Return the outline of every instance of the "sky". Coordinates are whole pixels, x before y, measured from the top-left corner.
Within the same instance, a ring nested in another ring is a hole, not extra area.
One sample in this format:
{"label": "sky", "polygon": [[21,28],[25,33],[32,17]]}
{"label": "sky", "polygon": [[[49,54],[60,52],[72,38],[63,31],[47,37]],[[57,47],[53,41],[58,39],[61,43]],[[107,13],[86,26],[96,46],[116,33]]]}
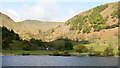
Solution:
{"label": "sky", "polygon": [[103,4],[114,2],[118,1],[116,0],[113,1],[109,0],[108,1],[106,0],[107,1],[101,0],[102,1],[96,0],[97,1],[93,0],[95,1],[91,0],[92,1],[88,0],[90,1],[86,0],[68,0],[70,1],[66,0],[34,0],[34,1],[32,0],[28,1],[30,0],[24,1],[26,0],[3,0],[5,1],[1,1],[0,4],[0,12],[1,12],[7,15],[13,19],[14,21],[19,22],[17,21],[30,20],[36,20],[45,21],[49,21],[64,22],[76,15],[82,12],[90,9]]}

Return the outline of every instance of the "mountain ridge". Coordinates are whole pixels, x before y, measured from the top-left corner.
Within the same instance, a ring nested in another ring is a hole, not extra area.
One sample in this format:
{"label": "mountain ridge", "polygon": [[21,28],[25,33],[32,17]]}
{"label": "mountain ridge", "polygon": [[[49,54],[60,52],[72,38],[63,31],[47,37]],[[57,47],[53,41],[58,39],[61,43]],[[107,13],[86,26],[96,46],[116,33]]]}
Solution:
{"label": "mountain ridge", "polygon": [[[7,28],[12,30],[16,33],[19,34],[22,39],[24,39],[28,40],[32,38],[38,39],[42,39],[44,41],[48,41],[46,42],[52,41],[59,38],[68,38],[72,40],[78,40],[78,41],[82,39],[82,37],[89,37],[90,34],[99,33],[96,35],[99,35],[100,31],[103,35],[105,30],[105,32],[112,29],[113,29],[112,31],[113,33],[117,33],[117,31],[118,27],[117,28],[116,25],[117,23],[117,26],[119,26],[118,23],[118,19],[117,17],[111,18],[113,17],[112,14],[115,10],[115,13],[117,8],[118,8],[118,2],[113,2],[115,3],[109,3],[104,5],[98,6],[87,11],[85,11],[76,15],[70,19],[65,22],[49,22],[34,20],[26,20],[18,22],[14,22],[10,17],[2,13],[0,13],[0,17],[1,19],[0,21],[2,22],[1,26],[3,26],[7,27]],[[115,24],[115,28],[111,28],[109,27],[114,26]],[[85,38],[83,39],[87,39],[89,38]],[[113,34],[112,37],[114,37]],[[112,8],[112,12],[111,10]],[[101,21],[102,19],[102,23]],[[94,12],[95,11],[97,12]],[[96,19],[97,18],[99,19]],[[107,28],[109,29],[106,29]]]}

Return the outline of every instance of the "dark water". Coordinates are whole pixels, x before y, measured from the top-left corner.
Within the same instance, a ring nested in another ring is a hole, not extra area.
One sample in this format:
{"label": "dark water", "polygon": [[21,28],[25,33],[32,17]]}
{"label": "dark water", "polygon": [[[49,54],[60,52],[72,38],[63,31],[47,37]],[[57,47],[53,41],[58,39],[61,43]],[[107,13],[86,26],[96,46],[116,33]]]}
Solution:
{"label": "dark water", "polygon": [[5,66],[118,66],[118,58],[110,57],[73,57],[69,56],[71,57],[57,56],[3,56],[2,59],[2,65]]}

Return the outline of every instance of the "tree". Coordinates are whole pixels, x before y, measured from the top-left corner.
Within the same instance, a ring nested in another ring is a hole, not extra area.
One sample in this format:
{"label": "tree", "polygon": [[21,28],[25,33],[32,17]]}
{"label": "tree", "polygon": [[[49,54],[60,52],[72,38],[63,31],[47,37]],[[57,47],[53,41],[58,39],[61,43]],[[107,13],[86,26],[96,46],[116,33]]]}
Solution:
{"label": "tree", "polygon": [[28,42],[28,40],[27,42],[25,39],[24,44],[22,48],[24,50],[30,50],[30,46]]}
{"label": "tree", "polygon": [[33,38],[29,41],[29,45],[30,45],[32,50],[34,50],[38,49],[39,45],[41,47],[44,47],[44,45],[42,41],[43,40],[37,40]]}
{"label": "tree", "polygon": [[30,50],[30,45],[26,44],[24,44],[23,49],[24,50]]}
{"label": "tree", "polygon": [[64,44],[65,50],[72,50],[73,48],[73,44],[69,41],[65,41],[65,46]]}
{"label": "tree", "polygon": [[30,50],[30,46],[31,48],[29,41],[25,40],[23,40],[23,43],[22,50]]}
{"label": "tree", "polygon": [[12,29],[11,31],[7,29],[7,28],[3,26],[4,27],[0,27],[2,30],[2,48],[5,49],[9,48],[9,44],[14,42],[12,41],[14,40],[20,40],[20,38],[17,33],[16,35]]}
{"label": "tree", "polygon": [[88,52],[88,48],[82,44],[75,46],[74,49],[75,51],[80,53],[87,52]]}

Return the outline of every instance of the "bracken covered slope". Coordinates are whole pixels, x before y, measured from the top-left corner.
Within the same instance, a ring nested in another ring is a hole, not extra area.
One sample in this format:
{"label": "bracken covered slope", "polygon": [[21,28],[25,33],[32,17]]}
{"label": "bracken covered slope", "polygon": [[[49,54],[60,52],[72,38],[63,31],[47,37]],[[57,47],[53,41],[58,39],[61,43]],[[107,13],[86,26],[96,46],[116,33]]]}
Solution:
{"label": "bracken covered slope", "polygon": [[47,42],[55,40],[59,38],[68,38],[75,41],[87,40],[91,40],[91,42],[93,38],[96,39],[100,39],[98,40],[104,41],[110,39],[114,39],[114,37],[117,41],[118,35],[118,30],[119,24],[118,24],[120,16],[119,18],[118,13],[119,13],[118,8],[118,2],[113,2],[115,3],[111,3],[103,5],[98,6],[89,10],[76,15],[70,19],[65,22],[46,22],[34,20],[27,20],[19,22],[15,22],[8,16],[2,13],[0,13],[0,26],[4,26],[8,28],[8,29],[12,29],[15,33],[19,34],[22,39],[28,39],[28,40],[32,38],[39,39],[40,39]]}

